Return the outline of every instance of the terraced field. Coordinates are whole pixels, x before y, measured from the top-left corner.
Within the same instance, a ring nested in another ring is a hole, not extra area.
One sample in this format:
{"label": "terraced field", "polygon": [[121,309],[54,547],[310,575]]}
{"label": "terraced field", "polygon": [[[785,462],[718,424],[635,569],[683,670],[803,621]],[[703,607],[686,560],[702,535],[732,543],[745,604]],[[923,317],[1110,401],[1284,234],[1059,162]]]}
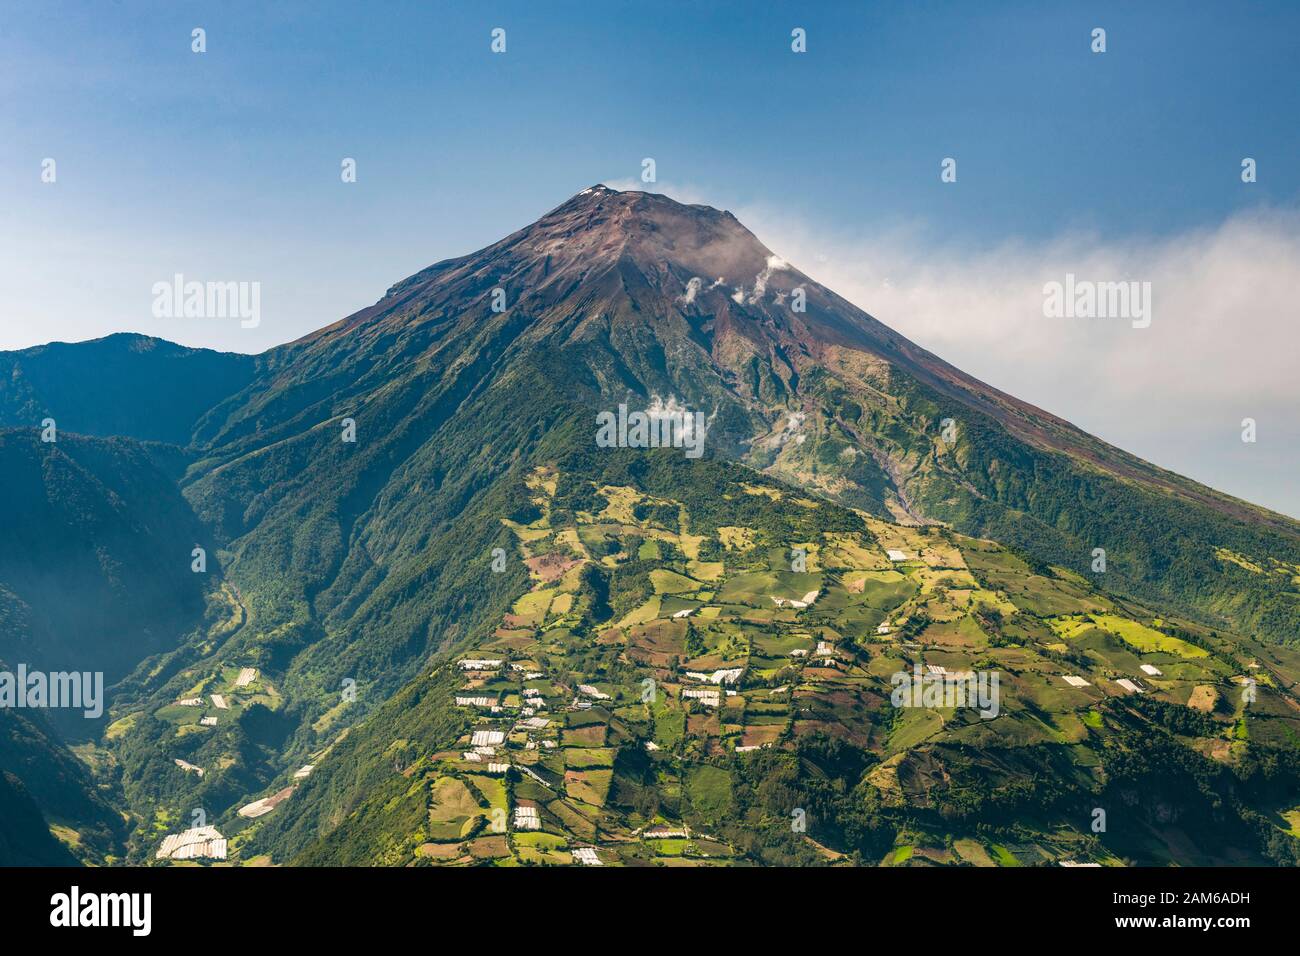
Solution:
{"label": "terraced field", "polygon": [[[1133,727],[1170,726],[1161,739],[1213,767],[1231,767],[1249,738],[1298,739],[1300,720],[1290,664],[1262,646],[1253,658],[1239,653],[1250,641],[1162,620],[1098,593],[1078,574],[1031,567],[1008,550],[937,527],[902,526],[853,513],[857,531],[829,530],[782,542],[772,530],[725,524],[702,536],[684,505],[625,486],[591,486],[593,511],[554,508],[558,474],[542,468],[527,482],[538,518],[509,524],[532,581],[490,640],[444,665],[467,721],[462,738],[406,771],[427,793],[428,817],[413,855],[423,863],[712,865],[766,859],[1001,866],[1067,862],[1242,862],[1246,855],[1229,847],[1192,850],[1177,826],[1125,807],[1124,753],[1139,743]],[[925,674],[997,673],[1000,701],[992,719],[962,706],[895,706],[897,677]],[[816,526],[828,504],[785,497],[779,488],[735,485],[724,490],[721,503],[762,495],[790,529]],[[890,822],[865,838],[842,818],[845,799]],[[1280,806],[1268,826],[1293,839],[1294,810]],[[821,775],[827,794],[791,778],[809,773]],[[1097,810],[1108,808],[1112,825],[1097,831]]]}

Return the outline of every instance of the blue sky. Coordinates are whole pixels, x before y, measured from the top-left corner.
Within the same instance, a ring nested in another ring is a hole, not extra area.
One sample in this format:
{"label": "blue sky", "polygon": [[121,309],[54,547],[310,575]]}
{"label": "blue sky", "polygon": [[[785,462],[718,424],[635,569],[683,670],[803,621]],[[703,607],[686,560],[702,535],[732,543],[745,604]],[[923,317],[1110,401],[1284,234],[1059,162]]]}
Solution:
{"label": "blue sky", "polygon": [[[940,329],[932,317],[879,309],[880,277],[853,273],[854,259],[906,249],[889,288],[923,272],[931,286],[970,280],[973,264],[1006,264],[1047,248],[1112,262],[1172,260],[1208,235],[1230,244],[1225,224],[1269,216],[1263,249],[1292,236],[1300,190],[1300,5],[1292,3],[420,3],[362,4],[8,3],[0,28],[0,210],[0,349],[135,330],[198,345],[254,352],[313,330],[376,300],[391,283],[437,260],[476,249],[527,223],[590,183],[636,180],[643,156],[657,160],[658,189],[733,210],[779,253],[959,365],[1155,461],[1299,514],[1300,493],[1290,489],[1298,427],[1278,421],[1269,466],[1235,464],[1221,448],[1193,447],[1208,411],[1189,410],[1172,373],[1152,415],[1060,389],[1067,342],[1045,343],[1037,379],[988,357],[996,325],[962,338],[962,314]],[[151,284],[174,275],[261,282],[263,322],[256,330],[217,320],[159,320],[150,315]],[[1155,337],[1098,342],[1099,355],[1153,369],[1170,350]],[[1300,399],[1281,379],[1251,403],[1278,418]],[[1251,332],[1264,353],[1298,346],[1278,320]],[[1238,173],[1242,156],[1257,159],[1260,181],[1245,186]],[[1243,353],[1232,369],[1245,385],[1261,376]],[[1223,324],[1252,302],[1243,292],[1212,321]],[[939,182],[942,158],[958,159],[958,183]],[[358,160],[358,183],[340,182],[342,157]],[[507,53],[489,52],[491,28],[507,29]],[[791,53],[790,30],[807,29],[808,53]],[[1092,28],[1107,29],[1107,53],[1090,52]],[[192,28],[207,30],[207,53],[190,52]],[[43,158],[57,160],[57,183],[39,181]],[[1181,361],[1226,361],[1210,347]],[[959,287],[942,300],[962,308]],[[1246,412],[1222,409],[1229,425]]]}

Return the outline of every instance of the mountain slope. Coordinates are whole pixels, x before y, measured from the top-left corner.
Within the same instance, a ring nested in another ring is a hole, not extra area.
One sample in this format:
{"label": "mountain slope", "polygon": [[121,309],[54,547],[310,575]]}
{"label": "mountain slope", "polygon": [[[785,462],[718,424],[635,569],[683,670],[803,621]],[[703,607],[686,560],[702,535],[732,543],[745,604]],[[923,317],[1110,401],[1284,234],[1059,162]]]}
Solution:
{"label": "mountain slope", "polygon": [[[738,466],[687,462],[669,452],[595,455],[585,450],[526,478],[537,508],[526,524],[508,521],[531,580],[491,638],[437,663],[327,753],[277,814],[252,826],[233,820],[249,853],[305,865],[565,864],[588,852],[607,865],[840,862],[1007,865],[1089,860],[1104,863],[1255,864],[1300,862],[1300,840],[1287,830],[1300,778],[1300,708],[1294,694],[1300,659],[1168,621],[1100,595],[1075,575],[1048,570],[1040,575],[1000,547],[940,529],[889,525],[809,499]],[[1002,676],[990,720],[967,709],[892,701],[899,675],[972,668]],[[1260,681],[1259,699],[1247,705],[1231,688],[1246,672]],[[1111,814],[1100,837],[1092,826],[1097,806]],[[807,554],[803,570],[791,571],[790,545]],[[1218,704],[1186,706],[1205,689]]]}
{"label": "mountain slope", "polygon": [[[111,805],[111,786],[96,784],[91,772],[62,742],[37,711],[0,711],[0,865],[68,865],[80,861],[101,865],[121,855],[126,832],[125,820]],[[54,837],[52,827],[65,837],[65,844]]]}
{"label": "mountain slope", "polygon": [[[198,632],[145,648],[115,697],[108,741],[134,821],[132,860],[151,858],[162,822],[199,805],[230,836],[236,858],[362,863],[490,859],[568,863],[567,848],[593,844],[612,862],[661,862],[676,845],[644,845],[647,826],[703,832],[709,857],[750,861],[883,860],[924,848],[918,859],[958,862],[933,848],[950,838],[975,841],[970,858],[999,857],[981,827],[1027,842],[1023,857],[1195,862],[1290,861],[1283,794],[1294,782],[1296,660],[1278,642],[1298,633],[1300,525],[1161,470],[962,374],[780,261],[727,212],[594,186],[503,241],[400,281],[374,306],[257,358],[248,377],[207,391],[180,458],[138,448],[132,488],[156,481],[178,539],[210,535],[213,567]],[[1012,712],[986,723],[949,707],[900,712],[889,705],[891,674],[932,662],[1007,674]],[[626,403],[634,409],[687,407],[706,416],[705,458],[596,446],[596,416]],[[1102,846],[1088,841],[1082,807],[1144,791],[1140,825]],[[505,777],[471,766],[468,728],[502,732]],[[538,810],[547,839],[494,833],[495,811]],[[1115,689],[1142,661],[1163,672],[1146,704]],[[701,704],[698,674],[737,670],[736,697]],[[462,674],[454,663],[470,650],[533,670]],[[1255,669],[1267,687],[1264,715],[1232,703]],[[243,803],[295,787],[292,797],[255,822],[235,812]],[[529,690],[540,692],[556,726],[521,729]],[[76,480],[113,487],[114,458],[102,458]],[[835,557],[804,572],[789,567],[796,546]],[[810,838],[789,828],[795,808],[819,822]],[[1169,814],[1207,831],[1190,849]],[[499,715],[455,702],[495,694]],[[1084,675],[1094,692],[1063,690],[1065,675]],[[32,473],[35,448],[16,456],[15,473]],[[664,692],[648,706],[638,696],[647,679]],[[1106,572],[1090,569],[1096,547],[1107,550]],[[917,563],[894,564],[886,553],[899,546]],[[53,594],[27,606],[49,617]]]}
{"label": "mountain slope", "polygon": [[[777,259],[729,214],[656,196],[592,187],[525,229],[473,255],[440,263],[398,284],[376,305],[275,352],[267,371],[209,415],[196,437],[208,455],[189,492],[209,519],[234,541],[281,520],[312,528],[327,551],[314,564],[328,568],[366,510],[400,490],[389,483],[404,469],[437,476],[439,469],[415,464],[464,418],[484,419],[483,397],[521,413],[546,391],[548,407],[585,409],[590,417],[622,400],[647,408],[656,395],[710,415],[709,452],[742,460],[826,495],[912,521],[939,520],[1022,547],[1039,558],[1089,573],[1094,548],[1106,548],[1109,566],[1100,583],[1111,590],[1170,603],[1225,626],[1253,627],[1279,639],[1300,632],[1300,606],[1286,569],[1300,561],[1300,524],[1147,464],[950,367]],[[340,419],[353,415],[363,436],[355,452],[363,464],[341,468]],[[1225,549],[1267,569],[1259,576],[1217,556]],[[283,494],[293,487],[322,491],[313,502]],[[955,442],[940,436],[944,419],[953,419]],[[792,309],[796,290],[803,290],[806,311]],[[491,310],[497,289],[503,292],[505,311]]]}
{"label": "mountain slope", "polygon": [[71,866],[76,862],[72,854],[53,837],[45,823],[40,810],[17,778],[0,768],[0,834],[0,866]]}
{"label": "mountain slope", "polygon": [[121,436],[186,445],[199,418],[218,401],[249,382],[256,363],[252,356],[181,347],[160,339],[137,334],[115,334],[96,340],[78,343],[54,343],[0,354],[0,427],[37,427],[48,416],[64,431],[99,436]]}
{"label": "mountain slope", "polygon": [[104,671],[106,685],[117,681],[149,655],[173,648],[203,612],[205,576],[191,572],[191,552],[196,544],[211,544],[172,479],[147,448],[127,438],[99,439],[66,434],[49,443],[40,441],[38,429],[0,431],[0,657],[45,670]]}

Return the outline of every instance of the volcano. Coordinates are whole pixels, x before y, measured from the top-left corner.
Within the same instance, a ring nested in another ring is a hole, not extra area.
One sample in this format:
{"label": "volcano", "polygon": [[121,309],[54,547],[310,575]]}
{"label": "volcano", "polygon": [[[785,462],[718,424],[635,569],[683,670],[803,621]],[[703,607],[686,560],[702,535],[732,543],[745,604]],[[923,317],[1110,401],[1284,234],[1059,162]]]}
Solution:
{"label": "volcano", "polygon": [[[1172,582],[1222,572],[1215,547],[1256,551],[1256,534],[1291,551],[1300,543],[1297,522],[1207,488],[1130,455],[945,363],[784,262],[728,213],[643,192],[619,192],[600,185],[587,188],[533,224],[470,256],[441,262],[393,286],[377,304],[263,357],[264,371],[198,422],[193,439],[220,478],[196,476],[191,496],[227,539],[236,542],[276,515],[301,509],[297,489],[321,489],[321,467],[335,471],[330,537],[339,541],[338,561],[362,513],[383,521],[404,480],[448,480],[443,468],[418,463],[446,435],[495,417],[510,434],[522,435],[526,419],[557,423],[566,413],[591,418],[624,402],[673,401],[711,416],[710,450],[839,501],[911,523],[941,522],[1022,547],[1053,563],[1088,571],[1094,547],[1107,548],[1109,586],[1189,607],[1196,599]],[[345,449],[326,424],[352,415],[369,440]],[[1270,609],[1238,608],[1275,636],[1294,634],[1298,621],[1273,621]],[[512,440],[479,448],[498,467],[526,447]],[[252,506],[236,511],[219,487],[242,486]],[[1201,548],[1188,547],[1189,525],[1204,526]],[[1223,602],[1208,596],[1200,605],[1212,617]]]}
{"label": "volcano", "polygon": [[[1181,760],[1157,747],[1146,768],[1106,761],[1174,725],[1210,780],[1240,719],[1255,747],[1284,747],[1300,709],[1293,695],[1300,660],[1286,645],[1300,630],[1300,524],[1150,464],[954,368],[815,281],[765,246],[728,211],[594,185],[500,242],[398,281],[375,305],[249,360],[129,336],[0,356],[6,510],[23,515],[75,466],[80,507],[60,515],[60,540],[33,551],[6,529],[0,583],[8,608],[0,655],[59,665],[71,646],[48,584],[75,551],[82,583],[59,600],[122,615],[123,581],[168,561],[189,568],[191,540],[210,551],[204,600],[173,601],[167,588],[132,588],[149,637],[112,648],[121,670],[104,739],[122,768],[120,803],[135,818],[200,804],[251,830],[246,847],[284,862],[359,863],[486,859],[646,861],[664,849],[646,832],[711,832],[707,853],[752,863],[882,857],[911,814],[939,844],[989,825],[1031,829],[1041,859],[1077,853],[1047,835],[1101,788],[1137,789]],[[1226,821],[1205,796],[1151,792],[1149,818],[1105,852],[1130,860],[1197,863],[1285,857],[1257,822],[1270,796],[1239,794]],[[915,666],[917,675],[1001,667],[1007,695],[994,720],[891,712],[889,673]],[[701,422],[703,455],[598,443],[598,427],[631,409]],[[772,773],[821,809],[815,836],[790,835],[786,801],[758,785]],[[1192,851],[1158,819],[1161,800],[1213,831]],[[1256,716],[1229,705],[1236,679],[1256,681],[1271,710]],[[240,803],[297,787],[252,824],[235,815]],[[67,444],[41,445],[34,427],[54,405]],[[160,387],[190,370],[203,384],[172,404]],[[163,484],[169,509],[154,520],[144,495]],[[155,850],[143,829],[127,840],[135,860]],[[555,839],[508,841],[493,834],[536,829]],[[113,515],[111,549],[95,536]],[[165,428],[142,410],[166,406]]]}

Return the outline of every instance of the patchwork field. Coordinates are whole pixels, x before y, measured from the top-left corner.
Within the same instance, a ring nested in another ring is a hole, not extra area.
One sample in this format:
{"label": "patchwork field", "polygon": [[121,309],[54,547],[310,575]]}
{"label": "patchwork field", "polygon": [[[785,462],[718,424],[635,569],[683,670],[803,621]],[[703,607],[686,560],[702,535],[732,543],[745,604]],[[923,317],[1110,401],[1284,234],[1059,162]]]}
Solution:
{"label": "patchwork field", "polygon": [[[1124,810],[1135,792],[1195,818],[1184,761],[1193,759],[1209,793],[1226,784],[1213,775],[1247,772],[1254,747],[1300,752],[1299,654],[1156,615],[1108,596],[1078,573],[1030,564],[1005,548],[937,526],[897,525],[748,479],[684,501],[625,482],[571,482],[559,468],[537,469],[525,484],[532,509],[500,522],[525,573],[483,638],[445,657],[428,676],[440,689],[416,706],[457,731],[432,750],[410,730],[383,744],[392,778],[353,812],[351,826],[383,828],[366,859],[390,865],[491,866],[706,866],[761,862],[827,865],[948,866],[1242,862],[1233,844],[1192,841],[1162,820]],[[202,746],[212,729],[266,716],[282,705],[278,690],[254,666],[233,661],[182,672],[186,690],[148,716],[176,736],[173,773],[185,782],[233,757]],[[239,819],[223,823],[234,862],[268,862],[257,840],[313,771],[246,798]],[[1259,814],[1276,840],[1298,841],[1295,802],[1270,799]],[[1164,777],[1129,777],[1124,753],[1160,753],[1173,746]],[[1098,836],[1084,807],[1117,806],[1115,830]],[[316,721],[322,735],[346,712],[340,704]],[[119,719],[108,736],[130,734],[141,713]],[[157,833],[175,827],[171,817],[158,817]]]}
{"label": "patchwork field", "polygon": [[[532,584],[469,662],[443,665],[463,673],[459,691],[470,726],[454,750],[411,768],[426,780],[427,822],[409,842],[416,860],[459,865],[714,865],[753,855],[753,819],[793,858],[831,864],[849,862],[837,834],[789,809],[772,819],[771,798],[758,798],[776,775],[823,765],[831,752],[859,767],[854,799],[912,814],[875,862],[893,866],[938,865],[1016,866],[1088,861],[1113,865],[1152,849],[1147,831],[1113,847],[1093,839],[1086,819],[1072,821],[1031,801],[1016,822],[991,826],[969,805],[972,783],[990,807],[1022,800],[1027,779],[1086,792],[1102,782],[1103,744],[1139,716],[1138,697],[1200,716],[1187,743],[1215,763],[1236,761],[1242,736],[1292,733],[1299,718],[1294,700],[1272,689],[1272,672],[1256,667],[1270,698],[1243,717],[1233,682],[1245,681],[1237,661],[1220,655],[1209,631],[1158,620],[1117,604],[1071,572],[1039,570],[998,546],[937,527],[905,527],[842,512],[814,533],[822,504],[751,484],[735,491],[799,518],[787,546],[769,528],[722,522],[701,534],[686,504],[614,484],[591,489],[601,503],[559,521],[550,504],[564,481],[540,473],[529,485],[541,515],[526,525],[508,522]],[[995,717],[941,699],[900,707],[892,698],[900,675],[970,675],[999,675]],[[1277,830],[1294,835],[1294,810],[1278,813]],[[590,624],[595,605],[606,605],[604,624]]]}

